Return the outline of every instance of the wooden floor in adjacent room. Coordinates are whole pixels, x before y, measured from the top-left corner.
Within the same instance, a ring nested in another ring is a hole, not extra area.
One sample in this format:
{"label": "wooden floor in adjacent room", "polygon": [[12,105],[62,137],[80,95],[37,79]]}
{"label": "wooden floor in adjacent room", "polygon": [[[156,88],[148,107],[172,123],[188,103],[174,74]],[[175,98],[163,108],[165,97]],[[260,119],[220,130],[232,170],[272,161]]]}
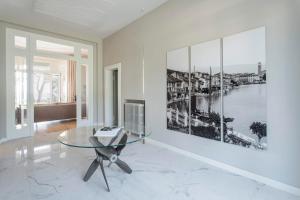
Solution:
{"label": "wooden floor in adjacent room", "polygon": [[76,128],[76,121],[75,119],[73,120],[56,121],[50,122],[43,122],[35,123],[34,127],[35,131],[35,133],[49,133],[62,131],[74,128]]}

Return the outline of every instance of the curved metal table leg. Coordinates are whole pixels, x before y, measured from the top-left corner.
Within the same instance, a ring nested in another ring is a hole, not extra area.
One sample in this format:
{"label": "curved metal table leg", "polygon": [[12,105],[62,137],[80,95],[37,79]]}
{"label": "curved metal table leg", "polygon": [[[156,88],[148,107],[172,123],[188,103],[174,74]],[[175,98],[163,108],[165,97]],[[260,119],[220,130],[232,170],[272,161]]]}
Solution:
{"label": "curved metal table leg", "polygon": [[106,176],[104,169],[103,163],[103,159],[102,157],[98,155],[96,159],[93,161],[85,175],[83,179],[85,182],[89,180],[91,176],[92,176],[99,166],[100,166],[102,174],[104,178],[107,188],[108,192],[110,191],[110,190]]}
{"label": "curved metal table leg", "polygon": [[[90,142],[96,146],[102,147],[100,148],[95,148],[95,150],[97,157],[92,163],[83,179],[84,181],[88,181],[90,178],[94,173],[99,166],[100,166],[102,174],[104,178],[108,191],[110,191],[104,168],[103,161],[106,160],[110,161],[109,167],[113,162],[125,172],[129,174],[133,173],[131,168],[130,168],[128,164],[118,158],[122,150],[125,146],[127,139],[127,135],[124,135],[121,140],[119,144],[122,144],[115,148],[114,148],[110,146],[106,147],[102,144],[100,143],[96,137],[90,137]],[[114,141],[114,140],[115,139],[111,140]]]}
{"label": "curved metal table leg", "polygon": [[83,179],[85,182],[89,180],[90,178],[94,173],[99,166],[99,163],[97,159],[95,159],[90,166]]}
{"label": "curved metal table leg", "polygon": [[108,191],[109,193],[110,191],[110,189],[107,181],[106,174],[105,173],[103,164],[103,160],[101,160],[100,163],[100,167],[105,181]]}
{"label": "curved metal table leg", "polygon": [[128,164],[118,158],[116,162],[114,163],[119,167],[125,172],[129,174],[133,173],[132,172],[132,169],[130,168]]}

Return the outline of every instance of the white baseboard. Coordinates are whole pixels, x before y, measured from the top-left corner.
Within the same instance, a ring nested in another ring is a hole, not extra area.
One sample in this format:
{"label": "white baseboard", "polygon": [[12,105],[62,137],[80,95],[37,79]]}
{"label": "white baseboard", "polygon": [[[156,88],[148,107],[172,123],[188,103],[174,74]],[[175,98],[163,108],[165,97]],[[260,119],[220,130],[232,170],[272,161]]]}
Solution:
{"label": "white baseboard", "polygon": [[275,180],[244,170],[212,159],[184,150],[181,149],[174,146],[163,143],[153,139],[147,138],[147,141],[151,144],[162,147],[180,154],[189,157],[203,162],[222,169],[241,176],[254,180],[272,187],[281,190],[295,195],[300,196],[300,188],[295,187]]}

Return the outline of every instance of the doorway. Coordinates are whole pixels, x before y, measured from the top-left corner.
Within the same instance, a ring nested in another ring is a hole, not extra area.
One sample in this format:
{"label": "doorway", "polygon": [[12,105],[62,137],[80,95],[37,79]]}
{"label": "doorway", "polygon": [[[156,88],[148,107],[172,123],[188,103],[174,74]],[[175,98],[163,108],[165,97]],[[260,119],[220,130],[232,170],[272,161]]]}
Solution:
{"label": "doorway", "polygon": [[[77,123],[76,114],[76,98],[75,85],[76,81],[75,66],[74,62],[66,59],[54,58],[47,56],[34,56],[33,61],[33,86],[34,108],[34,133],[48,133],[66,130],[66,129],[75,128]],[[86,110],[84,106],[83,108],[84,112]]]}
{"label": "doorway", "polygon": [[104,69],[105,95],[104,93],[105,101],[105,111],[104,115],[105,121],[105,126],[121,126],[121,112],[122,114],[121,105],[121,63],[118,63],[118,64],[107,66]]}
{"label": "doorway", "polygon": [[7,84],[7,127],[8,139],[32,136],[39,128],[46,129],[44,132],[50,132],[54,130],[60,131],[65,128],[93,125],[93,46],[59,39],[17,30],[13,29],[7,29],[6,34],[6,58],[7,66],[6,70]]}

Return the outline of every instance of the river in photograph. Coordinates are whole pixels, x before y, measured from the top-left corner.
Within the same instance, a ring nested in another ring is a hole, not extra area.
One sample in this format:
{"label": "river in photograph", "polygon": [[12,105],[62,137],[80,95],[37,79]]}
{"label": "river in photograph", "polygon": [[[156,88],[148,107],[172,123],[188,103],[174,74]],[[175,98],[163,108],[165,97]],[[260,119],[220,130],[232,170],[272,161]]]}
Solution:
{"label": "river in photograph", "polygon": [[231,117],[235,120],[227,125],[233,127],[234,130],[247,136],[253,138],[257,140],[257,137],[251,133],[250,126],[253,122],[258,122],[267,123],[267,107],[266,90],[267,84],[255,84],[251,85],[244,85],[234,89],[227,93],[224,97],[224,113],[225,117]]}
{"label": "river in photograph", "polygon": [[[266,103],[266,84],[253,84],[251,85],[243,85],[236,87],[225,94],[223,98],[224,100],[224,116],[228,118],[234,118],[233,122],[227,123],[227,126],[233,128],[233,130],[253,139],[257,140],[257,136],[252,133],[249,127],[254,122],[259,122],[266,123],[267,119]],[[204,112],[208,112],[208,97],[197,96],[196,101],[196,106],[198,110]],[[212,111],[220,114],[220,107],[221,99],[219,94],[214,94],[216,95],[212,95],[212,100],[211,109]],[[180,113],[188,113],[188,102],[183,101],[174,103],[177,107]],[[266,143],[266,138],[263,138],[262,141]]]}
{"label": "river in photograph", "polygon": [[[259,122],[266,123],[267,119],[266,104],[266,84],[254,84],[250,85],[243,85],[236,87],[225,94],[224,95],[224,116],[227,117],[234,118],[233,122],[227,123],[227,127],[233,127],[233,130],[252,138],[257,140],[257,136],[251,133],[250,126],[254,121]],[[197,96],[197,109],[207,112],[208,106],[208,97],[203,97]],[[220,95],[213,95],[211,109],[215,112],[220,113]],[[266,142],[266,138],[262,139]]]}

